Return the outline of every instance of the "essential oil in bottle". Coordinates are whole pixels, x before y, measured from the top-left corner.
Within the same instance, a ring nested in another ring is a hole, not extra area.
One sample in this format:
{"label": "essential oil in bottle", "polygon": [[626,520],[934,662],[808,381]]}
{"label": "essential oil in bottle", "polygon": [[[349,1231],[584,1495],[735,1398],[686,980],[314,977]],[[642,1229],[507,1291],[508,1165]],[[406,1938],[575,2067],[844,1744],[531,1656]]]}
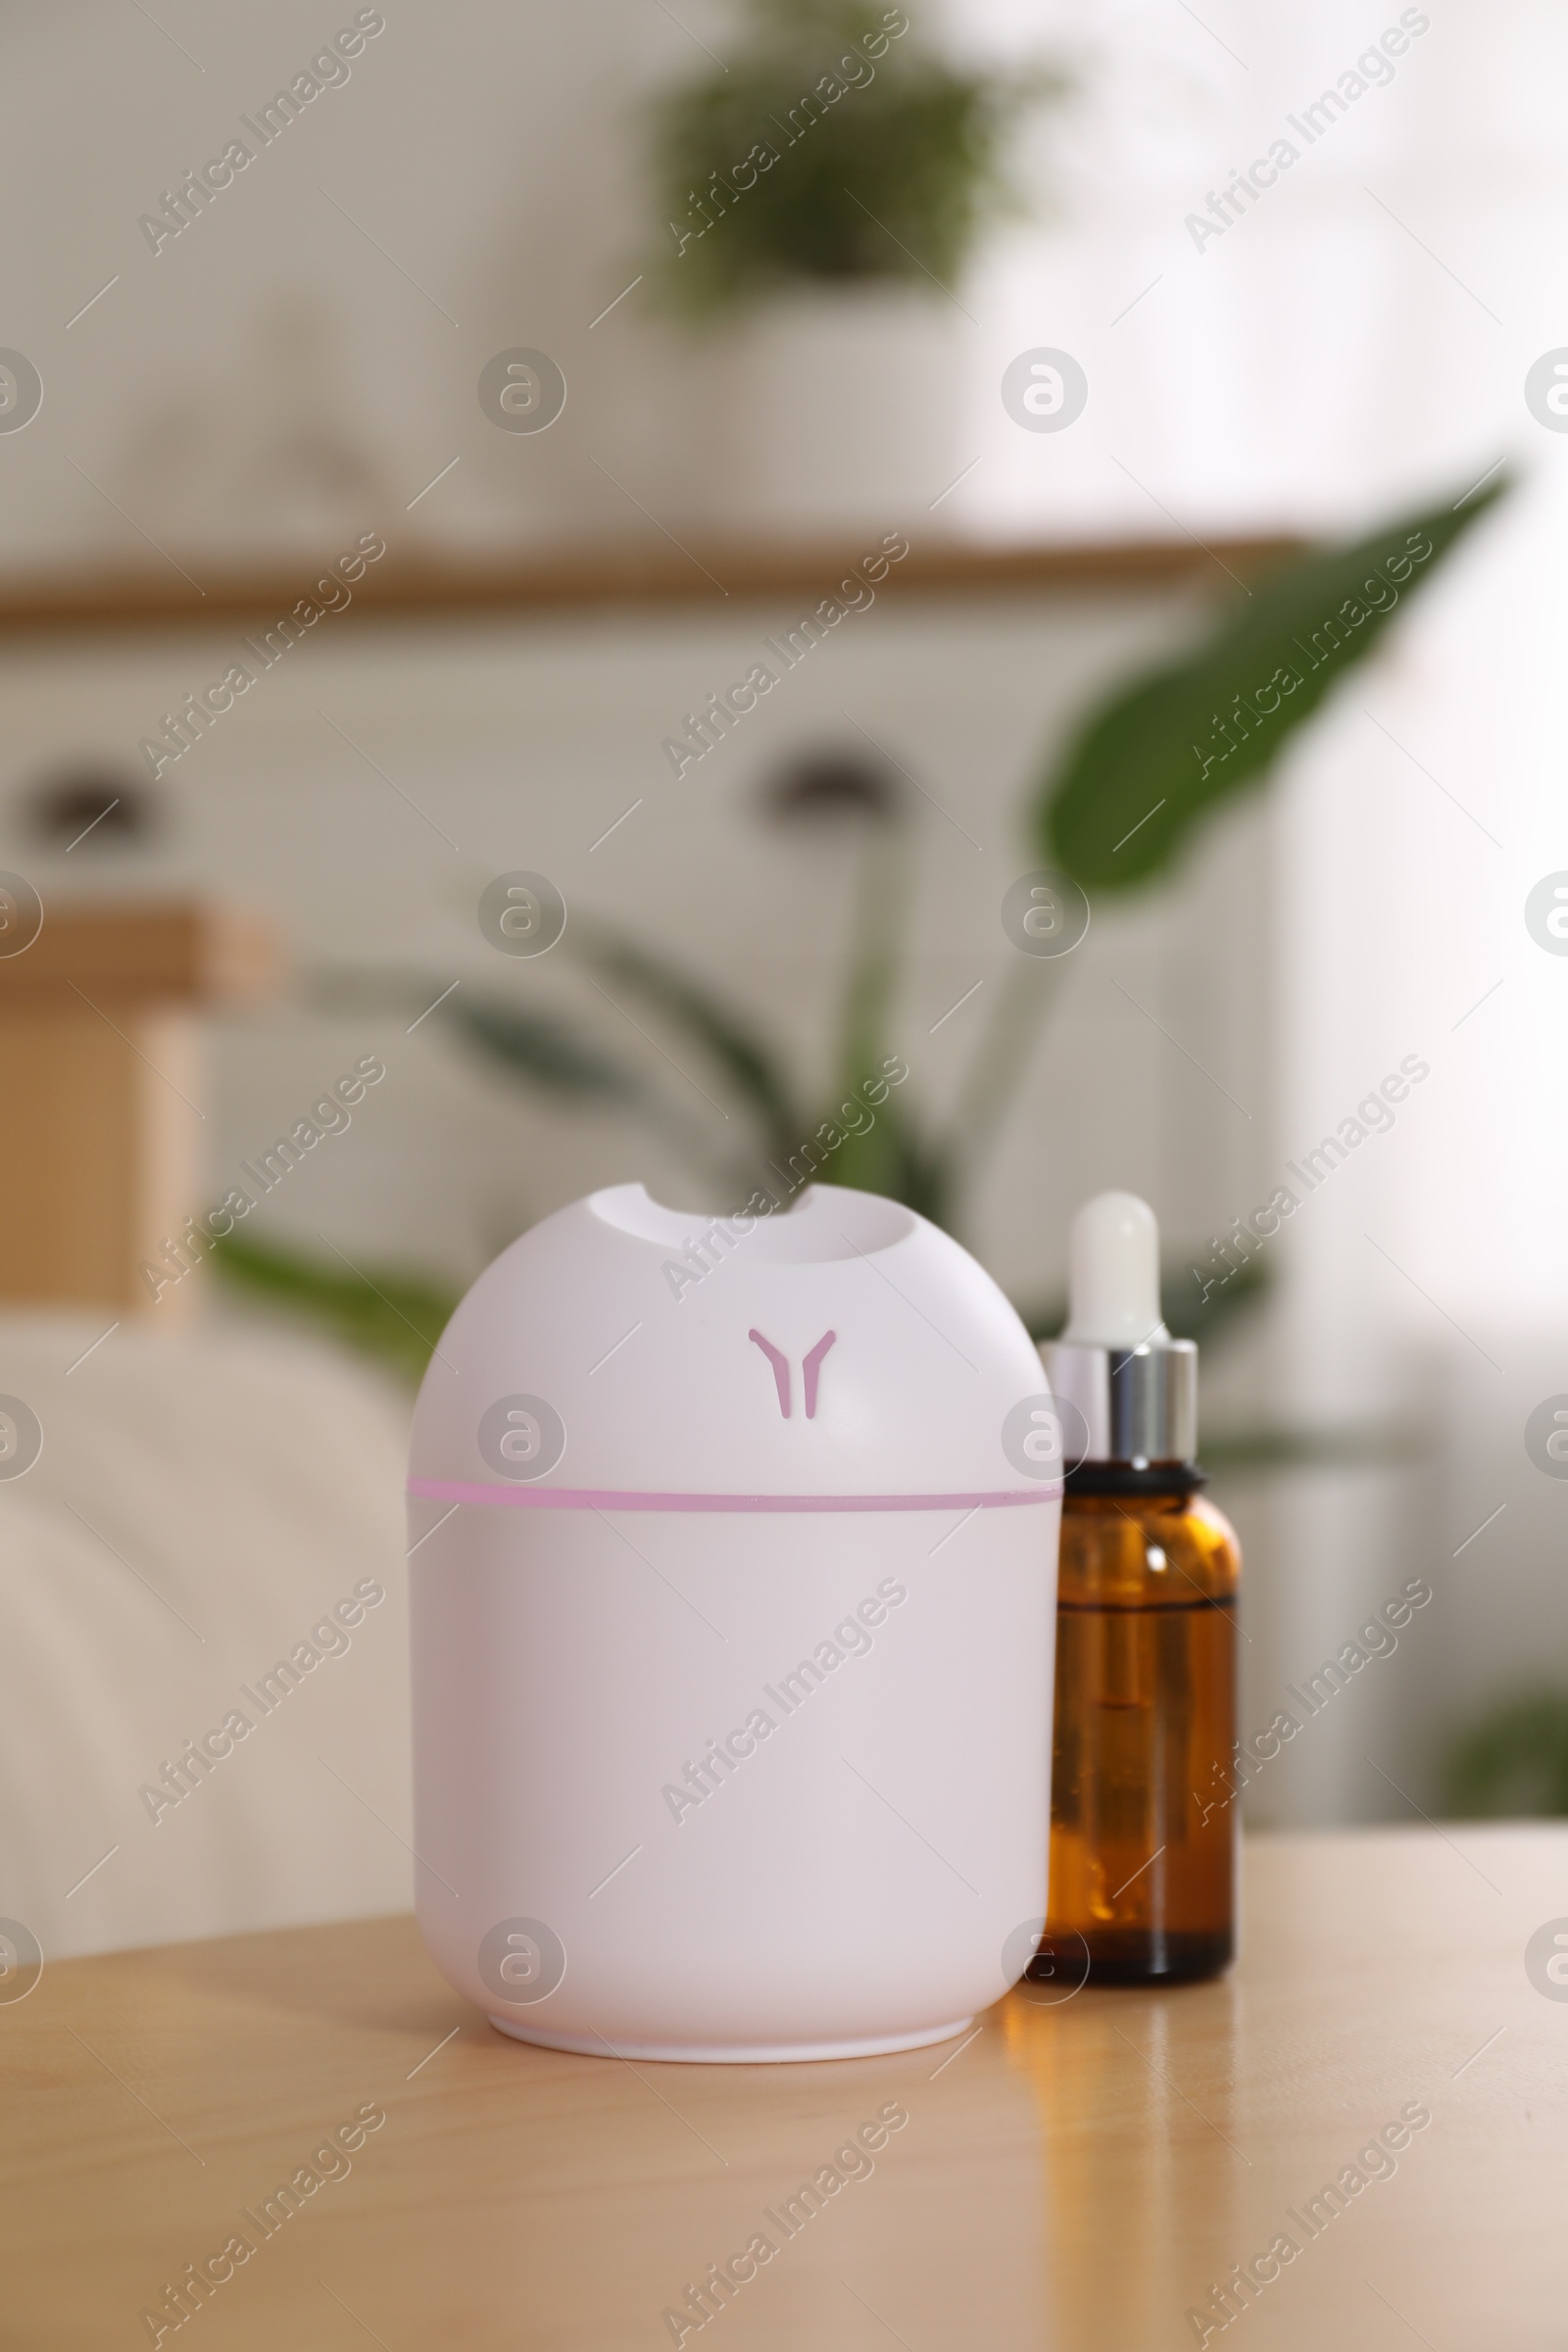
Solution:
{"label": "essential oil in bottle", "polygon": [[1196,1466],[1197,1347],[1169,1337],[1159,1309],[1157,1225],[1150,1206],[1130,1194],[1103,1193],[1080,1209],[1070,1239],[1070,1318],[1062,1338],[1041,1351],[1062,1416],[1067,1468],[1060,1536],[1049,1913],[1036,1969],[1057,1977],[1081,1968],[1087,1945],[1089,1984],[1143,1984],[1205,1978],[1227,1967],[1235,1952],[1238,1812],[1227,1778],[1236,1739],[1238,1541],[1225,1518],[1200,1495],[1203,1475]]}

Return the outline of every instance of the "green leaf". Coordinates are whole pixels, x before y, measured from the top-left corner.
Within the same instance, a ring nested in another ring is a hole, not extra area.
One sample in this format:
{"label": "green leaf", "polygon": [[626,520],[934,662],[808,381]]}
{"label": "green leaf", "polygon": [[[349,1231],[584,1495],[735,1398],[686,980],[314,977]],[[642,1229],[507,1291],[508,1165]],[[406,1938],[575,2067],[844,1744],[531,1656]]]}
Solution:
{"label": "green leaf", "polygon": [[459,995],[442,1005],[440,1017],[512,1073],[575,1102],[624,1108],[639,1116],[708,1181],[730,1189],[734,1179],[728,1167],[719,1168],[702,1123],[661,1089],[594,1045],[559,1016],[520,1011],[508,1004]]}
{"label": "green leaf", "polygon": [[960,1160],[971,1169],[987,1160],[1000,1128],[1015,1101],[1046,1017],[1069,981],[1064,958],[1043,960],[1017,954],[1004,969],[988,976],[993,983],[980,1014],[979,1035],[970,1052],[959,1090],[948,1119],[945,1154],[956,1169]]}
{"label": "green leaf", "polygon": [[550,1090],[579,1100],[594,1100],[629,1106],[644,1106],[647,1090],[638,1075],[607,1054],[557,1016],[519,1010],[511,1004],[459,992],[441,1006],[441,1018],[490,1057]]}
{"label": "green leaf", "polygon": [[1190,1266],[1182,1269],[1167,1267],[1161,1275],[1161,1316],[1173,1337],[1191,1339],[1203,1348],[1215,1345],[1247,1311],[1268,1297],[1273,1285],[1274,1269],[1265,1259],[1255,1257],[1245,1262],[1222,1281],[1215,1281],[1204,1295]]}
{"label": "green leaf", "polygon": [[784,1060],[767,1040],[727,1007],[707,986],[650,950],[596,926],[584,955],[606,977],[630,989],[703,1049],[765,1126],[769,1151],[802,1140],[804,1115],[795,1100]]}
{"label": "green leaf", "polygon": [[1563,1816],[1568,1813],[1568,1691],[1546,1688],[1510,1696],[1467,1729],[1452,1744],[1446,1762],[1446,1800],[1453,1813],[1469,1817]]}
{"label": "green leaf", "polygon": [[824,1105],[823,1117],[845,1134],[825,1180],[853,1189],[861,1189],[917,1205],[906,1197],[912,1179],[919,1186],[911,1123],[900,1097],[889,1089],[880,1104],[866,1102],[862,1089],[879,1074],[887,1053],[894,998],[902,956],[902,917],[909,899],[909,843],[906,830],[879,827],[869,834],[863,846],[850,958],[840,1012],[836,1100]]}
{"label": "green leaf", "polygon": [[1044,791],[1037,814],[1038,838],[1047,859],[1093,889],[1116,892],[1167,871],[1199,821],[1246,787],[1259,783],[1283,749],[1348,670],[1369,654],[1396,611],[1438,569],[1446,552],[1508,486],[1503,474],[1477,498],[1415,514],[1353,545],[1317,552],[1267,578],[1200,648],[1148,674],[1094,712]]}
{"label": "green leaf", "polygon": [[942,1152],[925,1141],[901,1105],[898,1096],[892,1094],[875,1111],[875,1125],[848,1136],[818,1174],[824,1183],[873,1192],[902,1203],[948,1231],[952,1229],[953,1192],[951,1166]]}
{"label": "green leaf", "polygon": [[231,1235],[214,1246],[212,1255],[219,1274],[230,1286],[269,1305],[297,1315],[416,1384],[463,1293],[456,1288],[376,1265],[362,1274],[338,1260],[319,1260],[281,1245]]}
{"label": "green leaf", "polygon": [[880,1104],[869,1100],[865,1089],[886,1076],[895,997],[903,958],[905,917],[912,899],[912,842],[906,828],[877,827],[864,842],[850,966],[841,1008],[837,1095],[823,1105],[821,1121],[843,1137],[819,1174],[822,1182],[891,1198],[949,1230],[954,1208],[954,1170],[948,1152],[922,1132],[917,1113],[901,1088],[885,1087]]}
{"label": "green leaf", "polygon": [[910,846],[906,829],[880,828],[868,835],[862,855],[850,966],[841,1012],[838,1081],[847,1096],[875,1074],[885,1051],[903,948],[903,917],[911,898]]}
{"label": "green leaf", "polygon": [[591,1042],[569,1022],[555,1014],[519,1009],[514,1003],[462,988],[450,989],[432,1004],[429,992],[439,984],[397,969],[319,970],[306,977],[306,1002],[325,1011],[338,1012],[346,1006],[425,1007],[487,1057],[556,1093],[577,1099],[642,1108],[648,1091],[638,1074]]}

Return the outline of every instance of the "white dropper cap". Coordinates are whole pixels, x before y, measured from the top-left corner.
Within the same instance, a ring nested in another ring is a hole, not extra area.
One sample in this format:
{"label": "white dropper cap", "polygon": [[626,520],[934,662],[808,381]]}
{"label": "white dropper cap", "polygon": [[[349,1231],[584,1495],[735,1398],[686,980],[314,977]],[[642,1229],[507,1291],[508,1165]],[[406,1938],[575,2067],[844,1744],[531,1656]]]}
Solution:
{"label": "white dropper cap", "polygon": [[1069,1319],[1061,1342],[1123,1350],[1170,1343],[1160,1312],[1158,1226],[1153,1212],[1145,1200],[1127,1192],[1109,1191],[1090,1199],[1078,1212],[1071,1229],[1069,1251]]}
{"label": "white dropper cap", "polygon": [[1165,1474],[1172,1463],[1190,1467],[1197,1452],[1197,1348],[1191,1340],[1171,1340],[1160,1314],[1157,1220],[1147,1203],[1132,1194],[1109,1191],[1091,1200],[1079,1210],[1071,1229],[1069,1258],[1070,1320],[1059,1342],[1047,1344],[1041,1351],[1054,1396],[1074,1408],[1082,1423],[1082,1447],[1077,1465],[1087,1476],[1102,1463]]}

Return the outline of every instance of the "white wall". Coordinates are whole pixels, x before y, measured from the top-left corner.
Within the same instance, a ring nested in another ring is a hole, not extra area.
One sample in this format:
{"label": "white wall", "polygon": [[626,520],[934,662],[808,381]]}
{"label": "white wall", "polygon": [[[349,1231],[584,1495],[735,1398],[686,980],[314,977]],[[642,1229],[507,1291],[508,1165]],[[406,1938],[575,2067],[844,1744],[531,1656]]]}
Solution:
{"label": "white wall", "polygon": [[[1560,667],[1550,651],[1564,620],[1556,489],[1541,484],[1520,498],[1408,625],[1398,657],[1337,708],[1280,799],[1280,1118],[1294,1148],[1317,1140],[1405,1052],[1430,1059],[1431,1074],[1391,1134],[1369,1140],[1294,1220],[1284,1258],[1291,1270],[1275,1332],[1279,1396],[1309,1415],[1366,1411],[1403,1422],[1428,1452],[1418,1471],[1317,1482],[1281,1522],[1280,1578],[1291,1598],[1288,1654],[1308,1667],[1352,1634],[1359,1614],[1413,1574],[1429,1578],[1437,1598],[1409,1635],[1409,1658],[1387,1662],[1389,1725],[1366,1715],[1376,1736],[1317,1738],[1285,1782],[1289,1803],[1314,1811],[1385,1813],[1388,1792],[1363,1760],[1368,1752],[1424,1807],[1438,1801],[1435,1764],[1452,1727],[1521,1681],[1568,1681],[1568,1629],[1558,1597],[1568,1496],[1526,1458],[1523,1426],[1542,1397],[1568,1391],[1568,1251],[1560,1206],[1568,1151],[1568,1107],[1559,1079],[1568,971],[1526,933],[1524,902],[1539,878],[1568,866],[1560,789]],[[1466,1540],[1501,1504],[1505,1514],[1472,1544]]]}

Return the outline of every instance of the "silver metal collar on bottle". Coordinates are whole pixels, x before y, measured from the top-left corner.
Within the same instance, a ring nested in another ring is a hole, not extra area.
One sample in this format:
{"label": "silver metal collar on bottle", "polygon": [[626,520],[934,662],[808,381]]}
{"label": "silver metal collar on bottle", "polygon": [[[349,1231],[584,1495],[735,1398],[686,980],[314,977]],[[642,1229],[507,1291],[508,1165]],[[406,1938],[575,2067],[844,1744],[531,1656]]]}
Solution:
{"label": "silver metal collar on bottle", "polygon": [[1138,1469],[1152,1464],[1193,1463],[1197,1449],[1197,1347],[1193,1341],[1161,1339],[1129,1350],[1063,1341],[1043,1344],[1040,1351],[1053,1395],[1076,1408],[1089,1434],[1085,1461],[1127,1463]]}

